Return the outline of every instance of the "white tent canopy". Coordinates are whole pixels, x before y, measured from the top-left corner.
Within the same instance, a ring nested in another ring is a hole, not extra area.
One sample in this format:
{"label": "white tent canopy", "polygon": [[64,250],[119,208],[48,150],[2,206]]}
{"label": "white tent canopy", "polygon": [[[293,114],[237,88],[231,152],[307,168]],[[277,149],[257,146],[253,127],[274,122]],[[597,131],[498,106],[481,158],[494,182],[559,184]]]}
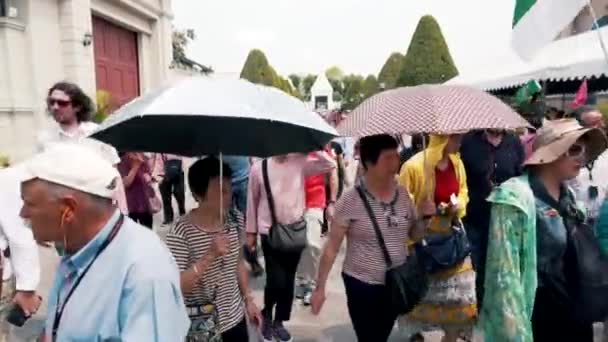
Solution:
{"label": "white tent canopy", "polygon": [[591,31],[564,39],[558,40],[543,48],[533,60],[527,63],[522,60],[514,53],[507,57],[503,64],[492,61],[491,65],[480,68],[473,74],[462,75],[447,82],[447,84],[456,84],[467,85],[486,90],[496,90],[510,88],[522,85],[531,80],[567,81],[608,75],[608,63],[601,47],[598,34],[602,35],[604,41],[608,43],[608,26],[598,30]]}

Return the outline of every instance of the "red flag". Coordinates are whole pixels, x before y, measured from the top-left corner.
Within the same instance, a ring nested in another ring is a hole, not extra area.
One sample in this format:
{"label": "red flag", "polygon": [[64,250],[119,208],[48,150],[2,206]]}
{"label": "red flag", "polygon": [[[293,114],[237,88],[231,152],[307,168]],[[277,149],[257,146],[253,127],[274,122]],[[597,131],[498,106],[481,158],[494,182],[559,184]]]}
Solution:
{"label": "red flag", "polygon": [[580,86],[577,92],[574,100],[570,107],[572,108],[570,109],[575,109],[579,108],[583,106],[587,103],[588,95],[588,91],[587,80],[585,79]]}

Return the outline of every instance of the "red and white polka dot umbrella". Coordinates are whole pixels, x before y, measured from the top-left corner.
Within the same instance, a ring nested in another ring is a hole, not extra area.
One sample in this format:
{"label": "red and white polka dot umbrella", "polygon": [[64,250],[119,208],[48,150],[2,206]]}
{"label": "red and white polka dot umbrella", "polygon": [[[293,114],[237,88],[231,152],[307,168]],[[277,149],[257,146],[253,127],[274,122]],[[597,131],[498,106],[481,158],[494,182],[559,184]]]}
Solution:
{"label": "red and white polka dot umbrella", "polygon": [[464,86],[432,85],[420,85],[422,86],[398,88],[386,91],[369,98],[356,108],[337,128],[339,133],[344,136],[359,137],[377,134],[410,134],[421,133],[444,134],[467,131],[478,129],[512,129],[530,126],[528,122],[501,100],[483,91]]}

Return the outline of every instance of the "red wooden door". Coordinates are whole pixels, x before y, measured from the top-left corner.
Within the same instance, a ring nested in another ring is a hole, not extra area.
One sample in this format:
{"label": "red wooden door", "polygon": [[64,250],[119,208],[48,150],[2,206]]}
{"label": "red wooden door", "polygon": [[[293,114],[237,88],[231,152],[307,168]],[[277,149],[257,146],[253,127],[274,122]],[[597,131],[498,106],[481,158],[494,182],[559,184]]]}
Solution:
{"label": "red wooden door", "polygon": [[97,90],[104,90],[109,92],[111,100],[111,108],[115,109],[139,95],[139,77],[138,56],[137,33],[130,31],[103,19],[93,16],[93,33],[96,81]]}

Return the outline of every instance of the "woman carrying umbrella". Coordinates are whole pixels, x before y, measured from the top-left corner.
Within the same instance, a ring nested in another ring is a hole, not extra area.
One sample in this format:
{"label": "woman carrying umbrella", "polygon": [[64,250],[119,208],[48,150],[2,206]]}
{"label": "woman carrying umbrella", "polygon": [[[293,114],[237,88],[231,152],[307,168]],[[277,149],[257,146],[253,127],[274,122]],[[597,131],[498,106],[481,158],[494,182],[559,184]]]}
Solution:
{"label": "woman carrying umbrella", "polygon": [[[458,154],[463,134],[453,134],[451,135],[431,135],[429,147],[424,150],[405,163],[401,171],[399,182],[408,189],[418,207],[431,205],[437,208],[437,214],[432,217],[428,231],[430,234],[447,235],[454,234],[454,226],[461,226],[460,221],[465,215],[468,201],[468,191],[464,166]],[[459,261],[452,265],[431,274],[428,292],[419,305],[400,321],[409,336],[422,331],[440,327],[446,332],[443,341],[455,342],[463,332],[470,337],[477,314],[475,291],[475,275],[469,256],[463,261]]]}
{"label": "woman carrying umbrella", "polygon": [[[242,253],[242,245],[240,235],[244,228],[244,219],[239,211],[228,211],[224,221],[220,218],[221,206],[227,211],[231,206],[231,186],[230,179],[232,172],[227,165],[212,157],[208,157],[194,163],[189,169],[188,182],[193,195],[198,203],[198,207],[178,220],[167,236],[166,242],[176,261],[181,273],[181,285],[187,307],[193,323],[188,336],[188,341],[210,341],[239,342],[248,340],[246,314],[259,326],[261,322],[261,313],[253,301],[248,283],[248,273]],[[220,185],[220,167],[223,168],[223,186]]]}

